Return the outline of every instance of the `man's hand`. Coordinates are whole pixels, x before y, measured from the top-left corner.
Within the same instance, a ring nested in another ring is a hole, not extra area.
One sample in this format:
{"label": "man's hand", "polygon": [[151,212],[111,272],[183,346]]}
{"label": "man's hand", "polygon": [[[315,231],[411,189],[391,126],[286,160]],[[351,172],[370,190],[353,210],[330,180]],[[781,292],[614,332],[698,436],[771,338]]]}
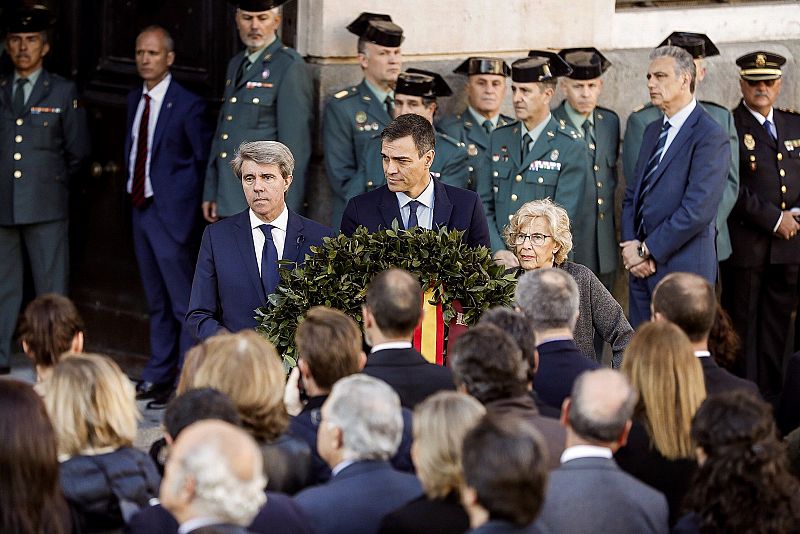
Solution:
{"label": "man's hand", "polygon": [[634,277],[641,278],[645,278],[652,275],[656,273],[656,265],[653,259],[648,259],[642,261],[638,264],[630,268],[629,271]]}
{"label": "man's hand", "polygon": [[628,241],[620,242],[621,253],[624,267],[632,272],[634,267],[645,262],[645,259],[641,258],[638,253],[638,248],[641,243],[637,240],[632,240]]}
{"label": "man's hand", "polygon": [[789,211],[783,211],[782,219],[775,233],[780,237],[787,240],[794,238],[800,229],[800,224],[798,224],[794,218],[794,214]]}
{"label": "man's hand", "polygon": [[494,254],[494,259],[496,264],[501,265],[509,269],[519,267],[519,262],[516,256],[511,251],[505,250],[500,250]]}
{"label": "man's hand", "polygon": [[303,404],[300,398],[299,386],[300,370],[297,366],[292,369],[285,386],[284,397],[284,403],[287,413],[292,416],[298,415],[303,410]]}
{"label": "man's hand", "polygon": [[216,202],[212,201],[202,201],[202,210],[203,216],[208,222],[213,223],[220,219],[217,214],[217,207]]}

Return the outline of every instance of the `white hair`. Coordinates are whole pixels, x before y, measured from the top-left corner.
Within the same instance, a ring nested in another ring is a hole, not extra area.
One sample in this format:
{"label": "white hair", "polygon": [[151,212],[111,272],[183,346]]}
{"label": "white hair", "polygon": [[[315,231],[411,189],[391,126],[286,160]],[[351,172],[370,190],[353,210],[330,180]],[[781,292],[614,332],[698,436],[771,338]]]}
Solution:
{"label": "white hair", "polygon": [[341,429],[343,437],[343,459],[348,460],[387,460],[395,454],[401,441],[403,426],[402,412],[398,395],[387,383],[360,373],[343,378],[335,383],[326,402],[325,422]]}

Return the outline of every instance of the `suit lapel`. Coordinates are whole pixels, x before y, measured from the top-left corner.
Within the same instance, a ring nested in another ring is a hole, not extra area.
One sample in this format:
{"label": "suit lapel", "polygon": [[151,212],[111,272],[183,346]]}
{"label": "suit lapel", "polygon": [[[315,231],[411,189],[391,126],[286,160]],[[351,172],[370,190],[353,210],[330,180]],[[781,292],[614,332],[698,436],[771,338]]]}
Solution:
{"label": "suit lapel", "polygon": [[142,90],[143,90],[140,86],[139,90],[131,93],[128,100],[127,113],[127,127],[125,139],[125,157],[126,169],[128,169],[128,164],[131,154],[133,133],[132,129],[135,116],[139,101],[141,100]]}
{"label": "suit lapel", "polygon": [[254,244],[250,222],[248,209],[235,216],[237,219],[235,225],[235,240],[248,275],[262,302],[266,302],[266,295],[262,284],[254,249]]}
{"label": "suit lapel", "polygon": [[300,256],[301,246],[305,239],[303,232],[303,220],[291,210],[289,210],[286,234],[283,253],[283,259],[299,263],[301,260]]}
{"label": "suit lapel", "polygon": [[519,168],[521,164],[521,137],[520,133],[521,129],[519,120],[517,121],[510,130],[510,135],[508,130],[501,131],[504,135],[505,139],[498,139],[499,143],[501,147],[494,147],[500,152],[502,152],[502,144],[504,142],[508,143],[505,146],[509,157],[513,164],[514,168]]}
{"label": "suit lapel", "polygon": [[482,125],[474,122],[474,118],[468,107],[462,114],[462,124],[466,133],[467,139],[471,142],[485,150],[489,142],[489,137]]}
{"label": "suit lapel", "polygon": [[2,80],[2,93],[1,91],[0,96],[2,99],[2,103],[4,108],[11,110],[12,95],[13,75],[6,78]]}
{"label": "suit lapel", "polygon": [[444,185],[437,180],[431,178],[434,183],[434,202],[433,225],[433,230],[436,230],[441,227],[449,227],[449,223],[453,208],[453,204],[450,200]]}
{"label": "suit lapel", "polygon": [[390,191],[387,186],[383,186],[382,193],[379,203],[379,210],[383,219],[385,228],[390,229],[394,220],[396,220],[400,228],[404,227],[396,194]]}
{"label": "suit lapel", "polygon": [[669,164],[679,151],[682,151],[688,139],[693,135],[693,131],[703,110],[698,104],[681,127],[679,131],[659,163],[657,168],[651,181],[651,189],[664,173]]}
{"label": "suit lapel", "polygon": [[160,145],[160,141],[166,129],[172,114],[176,98],[177,89],[175,80],[171,80],[160,108],[157,122],[155,128],[151,150],[154,156]]}
{"label": "suit lapel", "polygon": [[601,161],[605,158],[607,149],[613,145],[611,144],[607,138],[608,134],[604,114],[595,108],[594,112],[594,126],[595,148],[594,153],[595,157],[595,161]]}

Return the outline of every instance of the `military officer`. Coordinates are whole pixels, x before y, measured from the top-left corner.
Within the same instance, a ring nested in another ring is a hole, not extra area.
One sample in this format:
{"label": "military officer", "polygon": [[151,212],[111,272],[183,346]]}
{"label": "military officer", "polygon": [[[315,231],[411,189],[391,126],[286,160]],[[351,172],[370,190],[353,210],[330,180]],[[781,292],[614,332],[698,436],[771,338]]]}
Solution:
{"label": "military officer", "polygon": [[[732,114],[728,109],[716,103],[704,100],[697,100],[703,107],[728,134],[731,142],[731,164],[722,200],[718,207],[716,225],[717,232],[716,241],[717,255],[719,262],[727,259],[731,253],[731,243],[726,222],[736,200],[739,186],[739,142]],[[648,102],[630,114],[627,121],[623,145],[623,169],[627,181],[633,175],[645,127],[650,123],[662,117],[662,110]],[[677,46],[684,49],[693,56],[696,68],[695,92],[706,74],[705,58],[719,55],[719,51],[707,35],[689,32],[674,32],[658,46]]]}
{"label": "military officer", "polygon": [[[395,91],[394,118],[407,113],[413,113],[423,116],[432,124],[437,107],[437,97],[444,97],[452,95],[452,91],[440,74],[428,71],[411,68],[399,75]],[[469,174],[467,149],[463,143],[437,131],[435,135],[435,156],[429,171],[432,176],[444,183],[466,189]],[[382,146],[380,134],[374,134],[366,146],[361,160],[362,164],[357,176],[362,188],[359,194],[373,189],[385,183],[381,151]]]}
{"label": "military officer", "polygon": [[507,78],[510,74],[510,68],[502,59],[482,57],[470,57],[458,66],[453,72],[467,77],[466,92],[468,105],[466,109],[459,113],[445,117],[437,125],[437,130],[448,135],[466,145],[469,158],[469,177],[468,188],[475,189],[478,172],[477,167],[483,162],[490,134],[494,129],[512,122],[513,118],[501,114],[500,109],[506,94]]}
{"label": "military officer", "polygon": [[570,74],[572,69],[556,54],[544,51],[530,51],[530,57],[512,63],[512,90],[516,121],[498,128],[491,134],[485,162],[481,167],[478,186],[488,221],[492,247],[498,260],[510,266],[515,265],[516,259],[512,253],[506,250],[501,232],[518,208],[528,201],[548,197],[566,209],[571,219],[574,239],[575,261],[584,262],[585,245],[593,233],[593,228],[589,228],[587,215],[594,211],[585,207],[595,203],[594,188],[588,189],[589,153],[581,132],[564,122],[554,119],[550,111],[550,103],[554,94],[558,77]]}
{"label": "military officer", "polygon": [[402,67],[401,45],[404,39],[402,28],[392,22],[389,15],[364,12],[346,28],[358,37],[358,59],[365,78],[359,84],[336,92],[326,106],[323,121],[323,137],[326,172],[334,195],[332,219],[333,226],[338,225],[348,199],[364,191],[363,184],[358,182],[359,160],[367,143],[374,134],[380,133],[391,120],[394,104],[394,86]]}
{"label": "military officer", "polygon": [[228,63],[224,93],[216,130],[211,147],[203,194],[203,215],[209,222],[241,212],[247,207],[240,183],[229,166],[237,147],[244,141],[272,140],[279,141],[288,146],[295,157],[294,185],[287,195],[286,201],[291,209],[302,213],[305,182],[311,151],[311,131],[313,120],[313,90],[311,78],[304,60],[296,51],[284,45],[275,33],[282,19],[278,7],[287,0],[238,0],[237,5],[236,22],[240,38],[246,46],[245,50],[235,55]]}
{"label": "military officer", "polygon": [[23,276],[22,244],[27,252],[36,294],[52,292],[66,294],[68,282],[68,199],[69,181],[89,154],[89,144],[84,113],[78,106],[76,87],[73,83],[43,69],[43,60],[50,48],[47,31],[52,22],[50,11],[39,5],[18,10],[10,14],[6,45],[7,52],[15,68],[13,74],[0,81],[0,213],[0,341],[0,374],[8,374],[10,347],[22,298]]}
{"label": "military officer", "polygon": [[620,136],[618,115],[614,111],[597,105],[603,86],[602,74],[612,65],[596,48],[571,48],[562,50],[558,54],[572,67],[572,74],[560,79],[560,87],[566,98],[552,113],[555,119],[562,120],[582,132],[589,149],[591,168],[590,176],[597,200],[596,211],[591,218],[590,224],[594,227],[594,236],[586,244],[586,264],[611,292],[617,268],[618,248],[615,227],[614,204],[617,181],[617,164]]}
{"label": "military officer", "polygon": [[800,211],[800,114],[772,107],[781,90],[782,66],[787,59],[777,54],[757,50],[738,58],[736,62],[740,69],[740,85],[743,98],[733,114],[740,141],[739,145],[741,185],[738,198],[728,221],[733,252],[729,259],[720,265],[723,279],[722,303],[731,316],[734,327],[742,338],[744,359],[741,368],[747,378],[757,382],[766,400],[775,400],[783,386],[783,359],[792,310],[795,304],[800,263],[800,241],[797,236],[800,225],[796,220]]}

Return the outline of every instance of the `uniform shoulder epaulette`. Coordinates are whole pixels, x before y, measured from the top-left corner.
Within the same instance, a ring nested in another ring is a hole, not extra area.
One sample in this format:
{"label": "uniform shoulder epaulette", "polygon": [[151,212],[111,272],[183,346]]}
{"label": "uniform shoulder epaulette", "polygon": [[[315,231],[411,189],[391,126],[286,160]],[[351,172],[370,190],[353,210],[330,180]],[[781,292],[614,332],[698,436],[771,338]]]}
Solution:
{"label": "uniform shoulder epaulette", "polygon": [[613,110],[612,109],[600,106],[597,106],[596,109],[603,112],[607,114],[610,114],[618,117],[618,114]]}
{"label": "uniform shoulder epaulette", "polygon": [[715,102],[704,100],[700,100],[699,102],[704,106],[708,107],[719,108],[726,111],[730,111],[725,107]]}
{"label": "uniform shoulder epaulette", "polygon": [[652,105],[651,103],[644,103],[646,104],[642,104],[633,109],[631,113],[635,113],[639,112]]}
{"label": "uniform shoulder epaulette", "polygon": [[800,115],[800,111],[790,108],[778,108],[778,110],[783,112],[792,114],[796,115]]}
{"label": "uniform shoulder epaulette", "polygon": [[457,147],[463,148],[467,145],[450,136],[437,130],[437,136],[441,139]]}
{"label": "uniform shoulder epaulette", "polygon": [[357,92],[357,86],[353,86],[347,89],[343,89],[339,91],[333,95],[335,99],[342,99],[346,97],[355,95]]}
{"label": "uniform shoulder epaulette", "polygon": [[520,122],[516,119],[504,125],[500,125],[498,122],[498,125],[494,131],[502,130],[503,129],[507,129],[517,125]]}
{"label": "uniform shoulder epaulette", "polygon": [[453,115],[448,115],[442,118],[437,122],[436,126],[443,127],[450,126],[461,121],[461,113]]}

